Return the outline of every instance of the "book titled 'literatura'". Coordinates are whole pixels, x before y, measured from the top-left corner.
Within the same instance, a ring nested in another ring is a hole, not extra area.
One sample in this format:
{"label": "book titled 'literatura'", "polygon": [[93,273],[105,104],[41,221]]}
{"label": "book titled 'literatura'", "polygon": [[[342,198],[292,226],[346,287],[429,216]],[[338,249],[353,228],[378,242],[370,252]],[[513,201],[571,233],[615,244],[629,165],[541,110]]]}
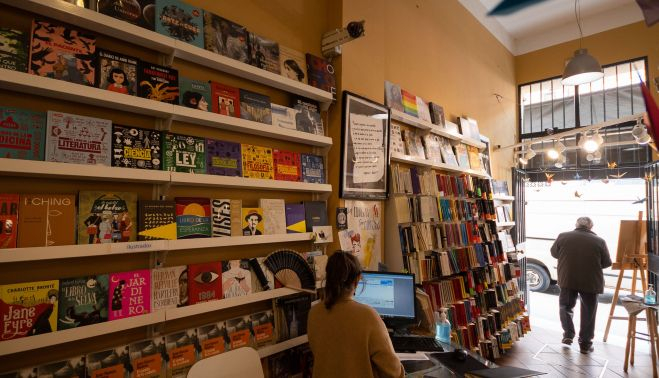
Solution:
{"label": "book titled 'literatura'", "polygon": [[164,170],[177,172],[200,173],[206,173],[205,139],[191,136],[166,133],[164,137],[164,141],[163,145],[164,151]]}
{"label": "book titled 'literatura'", "polygon": [[2,324],[0,331],[0,341],[7,340],[53,332],[57,329],[58,299],[59,280],[51,280],[4,285],[0,285],[0,317]]}
{"label": "book titled 'literatura'", "polygon": [[108,120],[53,111],[48,111],[47,116],[46,144],[45,161],[74,163],[81,164],[110,166],[110,141],[112,129],[112,122]]}
{"label": "book titled 'literatura'", "polygon": [[112,166],[131,168],[161,170],[162,159],[161,150],[161,131],[116,125],[113,125],[112,152]]}
{"label": "book titled 'literatura'", "polygon": [[28,160],[44,160],[44,149],[46,122],[46,113],[15,108],[5,107],[0,107],[0,157],[5,158],[14,158]]}
{"label": "book titled 'literatura'", "polygon": [[210,206],[210,202],[209,198],[190,197],[175,197],[176,207],[176,213],[177,235],[178,239],[199,238],[211,237]]}
{"label": "book titled 'literatura'", "polygon": [[19,230],[18,247],[41,247],[71,245],[76,243],[76,237],[74,232],[76,215],[75,206],[76,195],[56,194],[29,194],[21,196],[19,212]]}
{"label": "book titled 'literatura'", "polygon": [[57,329],[60,330],[80,327],[103,322],[108,321],[108,293],[109,283],[107,274],[61,279],[60,284],[58,319]]}

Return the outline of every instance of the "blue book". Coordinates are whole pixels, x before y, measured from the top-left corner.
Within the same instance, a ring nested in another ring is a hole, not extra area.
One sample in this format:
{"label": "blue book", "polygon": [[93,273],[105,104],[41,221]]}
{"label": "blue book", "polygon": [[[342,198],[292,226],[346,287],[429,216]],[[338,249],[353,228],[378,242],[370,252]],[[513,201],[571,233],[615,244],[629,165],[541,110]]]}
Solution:
{"label": "blue book", "polygon": [[45,146],[46,113],[15,108],[7,107],[0,107],[0,158],[11,158],[27,160],[44,160]]}
{"label": "blue book", "polygon": [[159,33],[185,42],[204,49],[203,14],[203,9],[195,7],[177,0],[156,0],[155,30]]}
{"label": "blue book", "polygon": [[206,154],[207,160],[206,165],[208,174],[227,176],[231,176],[242,177],[242,165],[241,144],[227,141],[211,139],[206,139]]}
{"label": "blue book", "polygon": [[303,182],[312,183],[316,183],[325,184],[325,173],[323,157],[322,156],[307,154],[301,154],[302,178]]}

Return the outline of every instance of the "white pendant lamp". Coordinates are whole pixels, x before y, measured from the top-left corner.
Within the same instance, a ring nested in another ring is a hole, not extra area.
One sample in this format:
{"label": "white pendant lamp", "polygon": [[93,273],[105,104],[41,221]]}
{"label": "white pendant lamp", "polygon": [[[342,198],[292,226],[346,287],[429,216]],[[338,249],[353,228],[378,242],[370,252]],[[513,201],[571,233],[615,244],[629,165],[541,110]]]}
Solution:
{"label": "white pendant lamp", "polygon": [[587,52],[587,49],[581,47],[583,35],[580,18],[580,9],[578,5],[579,0],[575,0],[575,17],[579,28],[580,36],[579,42],[580,48],[576,50],[573,56],[566,65],[562,77],[561,85],[568,86],[574,86],[591,82],[603,78],[604,76],[601,66],[597,60]]}

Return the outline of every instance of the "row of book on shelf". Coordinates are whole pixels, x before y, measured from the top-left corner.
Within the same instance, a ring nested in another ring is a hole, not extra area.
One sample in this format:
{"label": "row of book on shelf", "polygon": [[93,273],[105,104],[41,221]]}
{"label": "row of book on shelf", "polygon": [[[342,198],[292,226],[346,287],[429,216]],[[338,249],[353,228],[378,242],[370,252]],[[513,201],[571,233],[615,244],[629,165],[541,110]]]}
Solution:
{"label": "row of book on shelf", "polygon": [[80,191],[77,197],[73,194],[0,194],[0,248],[46,247],[79,244],[96,244],[165,239],[169,240],[216,237],[228,237],[313,232],[315,227],[329,227],[325,201],[306,201],[299,203],[285,203],[284,199],[260,199],[257,207],[243,207],[241,199],[215,199],[200,197],[176,197],[172,200],[138,200],[136,192],[100,191]]}
{"label": "row of book on shelf", "polygon": [[412,197],[408,196],[395,196],[395,202],[397,219],[398,223],[421,222],[453,222],[476,221],[493,221],[498,218],[495,214],[493,201],[484,199],[457,199],[443,198],[439,196],[425,195]]}
{"label": "row of book on shelf", "polygon": [[[336,94],[336,82],[333,66],[323,58],[291,48],[252,32],[243,26],[210,12],[178,0],[144,0],[123,3],[91,0],[89,8],[118,19],[138,25],[167,36],[282,76]],[[13,29],[5,29],[0,32],[12,48],[2,54],[3,67],[91,86],[100,84],[94,74],[96,70],[101,70],[103,66],[94,64],[97,38],[92,32],[37,19],[33,24],[30,36],[24,31]],[[115,91],[126,93],[126,86],[135,85],[135,77],[124,71],[122,80],[115,87]],[[179,95],[169,91],[165,96],[171,100]]]}
{"label": "row of book on shelf", "polygon": [[177,134],[114,124],[109,120],[95,118],[53,111],[39,112],[16,108],[0,107],[0,142],[0,157],[57,162],[98,165],[153,170],[160,170],[204,174],[315,183],[325,183],[325,169],[323,156],[276,149],[256,145]]}
{"label": "row of book on shelf", "polygon": [[233,318],[219,320],[193,328],[182,330],[100,350],[62,360],[44,363],[38,366],[26,367],[17,371],[4,373],[0,372],[0,377],[5,378],[52,377],[161,377],[185,377],[190,369],[197,361],[223,353],[227,351],[244,347],[260,348],[306,334],[306,321],[311,302],[308,296],[293,296],[276,300],[275,308]]}
{"label": "row of book on shelf", "polygon": [[407,167],[397,163],[390,165],[392,180],[392,193],[399,194],[430,195],[445,197],[491,199],[492,190],[490,180],[480,178],[465,174],[461,175],[449,175],[437,172],[429,168]]}

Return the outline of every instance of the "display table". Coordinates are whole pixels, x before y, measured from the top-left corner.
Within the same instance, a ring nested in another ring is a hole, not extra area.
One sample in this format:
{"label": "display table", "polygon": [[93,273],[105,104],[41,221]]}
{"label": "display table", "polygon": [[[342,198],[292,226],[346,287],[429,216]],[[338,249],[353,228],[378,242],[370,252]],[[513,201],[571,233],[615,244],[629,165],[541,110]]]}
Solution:
{"label": "display table", "polygon": [[[472,370],[482,369],[484,366],[490,368],[498,367],[496,364],[475,353],[467,351],[467,358],[463,361],[453,358],[452,354],[456,348],[450,344],[439,342],[445,352],[419,352],[415,354],[398,354],[405,368],[406,373],[406,377],[462,377],[464,372]],[[426,356],[428,359],[421,359]]]}

